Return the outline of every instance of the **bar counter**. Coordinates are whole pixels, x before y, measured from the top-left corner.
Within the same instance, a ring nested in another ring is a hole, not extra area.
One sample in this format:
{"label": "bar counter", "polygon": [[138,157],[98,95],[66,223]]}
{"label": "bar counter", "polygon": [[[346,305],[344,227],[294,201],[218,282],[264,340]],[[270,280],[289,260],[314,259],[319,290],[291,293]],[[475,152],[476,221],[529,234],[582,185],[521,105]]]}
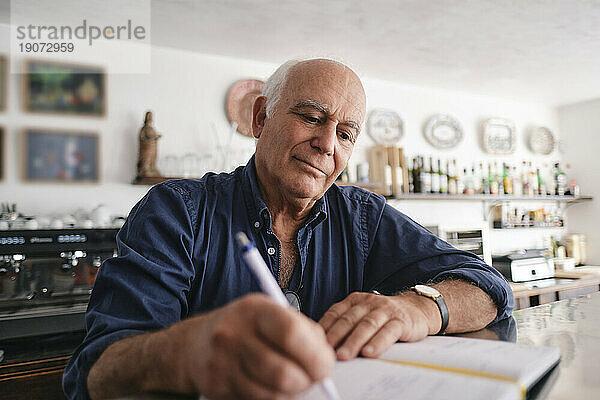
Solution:
{"label": "bar counter", "polygon": [[[561,354],[561,361],[550,376],[532,393],[530,399],[567,400],[600,398],[600,380],[597,375],[600,370],[600,291],[586,296],[563,300],[515,311],[512,318],[502,321],[483,330],[459,335],[463,336],[497,340],[514,341],[535,346],[548,346],[559,347]],[[82,337],[80,333],[60,340],[47,339],[38,341],[33,345],[15,341],[3,343],[0,363],[0,391],[6,399],[40,398],[53,399],[65,398],[59,392],[59,383],[60,371],[72,351]],[[146,394],[141,396],[129,397],[127,399],[189,399],[194,397]],[[31,381],[32,375],[37,375],[38,379]],[[30,366],[33,371],[26,371],[26,366]]]}

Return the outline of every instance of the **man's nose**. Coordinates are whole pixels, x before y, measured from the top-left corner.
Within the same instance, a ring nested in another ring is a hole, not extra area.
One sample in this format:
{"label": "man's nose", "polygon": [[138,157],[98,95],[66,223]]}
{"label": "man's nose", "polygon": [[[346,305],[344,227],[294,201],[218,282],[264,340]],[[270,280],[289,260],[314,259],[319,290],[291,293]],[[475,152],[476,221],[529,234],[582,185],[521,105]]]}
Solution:
{"label": "man's nose", "polygon": [[334,155],[335,151],[335,147],[337,136],[337,124],[333,123],[329,123],[323,125],[312,140],[311,145],[322,153],[326,155],[330,156]]}

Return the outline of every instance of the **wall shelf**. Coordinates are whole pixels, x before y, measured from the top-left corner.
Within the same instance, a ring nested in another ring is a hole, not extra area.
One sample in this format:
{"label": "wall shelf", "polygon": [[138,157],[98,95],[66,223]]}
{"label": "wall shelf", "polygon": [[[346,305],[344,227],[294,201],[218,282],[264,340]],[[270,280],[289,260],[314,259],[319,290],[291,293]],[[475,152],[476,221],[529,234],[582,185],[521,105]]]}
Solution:
{"label": "wall shelf", "polygon": [[565,195],[561,196],[557,195],[535,196],[493,195],[485,195],[481,194],[469,195],[465,194],[457,195],[418,193],[410,193],[408,194],[402,194],[394,196],[387,196],[388,200],[433,200],[470,201],[480,201],[482,204],[483,220],[487,221],[491,209],[496,206],[507,203],[520,201],[547,202],[555,202],[561,207],[565,207],[572,204],[594,200],[592,196],[579,196]]}
{"label": "wall shelf", "polygon": [[572,203],[592,200],[594,198],[590,196],[577,196],[566,195],[560,196],[556,195],[538,196],[532,196],[494,195],[485,195],[481,194],[471,195],[464,194],[458,195],[419,193],[411,193],[393,196],[389,196],[388,199],[393,200],[437,200],[470,201],[499,202],[530,201],[554,201]]}

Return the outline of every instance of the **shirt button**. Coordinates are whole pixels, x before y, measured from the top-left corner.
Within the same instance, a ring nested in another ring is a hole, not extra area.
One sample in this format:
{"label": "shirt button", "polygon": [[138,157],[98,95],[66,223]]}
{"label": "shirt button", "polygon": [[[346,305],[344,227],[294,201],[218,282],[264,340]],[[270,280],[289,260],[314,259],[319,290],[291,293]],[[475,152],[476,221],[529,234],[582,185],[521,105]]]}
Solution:
{"label": "shirt button", "polygon": [[273,247],[269,247],[267,250],[267,253],[270,255],[274,255],[275,253],[275,249]]}
{"label": "shirt button", "polygon": [[260,228],[260,222],[256,221],[254,224],[255,228]]}

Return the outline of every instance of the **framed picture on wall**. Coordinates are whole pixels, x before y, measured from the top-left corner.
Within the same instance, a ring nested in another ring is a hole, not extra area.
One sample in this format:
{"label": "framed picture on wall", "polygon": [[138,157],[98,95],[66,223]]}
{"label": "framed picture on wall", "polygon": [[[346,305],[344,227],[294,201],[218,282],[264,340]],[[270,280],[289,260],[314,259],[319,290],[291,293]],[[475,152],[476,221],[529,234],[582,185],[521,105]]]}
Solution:
{"label": "framed picture on wall", "polygon": [[4,179],[4,168],[5,159],[4,150],[5,146],[4,137],[4,128],[0,126],[0,180]]}
{"label": "framed picture on wall", "polygon": [[106,111],[106,76],[103,69],[99,67],[85,66],[45,61],[36,61],[30,60],[25,63],[25,74],[23,74],[23,93],[24,109],[29,112],[55,113],[73,115],[104,116]]}
{"label": "framed picture on wall", "polygon": [[37,128],[28,128],[22,134],[22,158],[23,162],[22,171],[23,179],[28,181],[93,182],[98,182],[100,165],[99,137],[98,133]]}
{"label": "framed picture on wall", "polygon": [[7,59],[4,55],[0,55],[0,112],[1,112],[6,110],[7,102],[8,80],[8,68]]}

